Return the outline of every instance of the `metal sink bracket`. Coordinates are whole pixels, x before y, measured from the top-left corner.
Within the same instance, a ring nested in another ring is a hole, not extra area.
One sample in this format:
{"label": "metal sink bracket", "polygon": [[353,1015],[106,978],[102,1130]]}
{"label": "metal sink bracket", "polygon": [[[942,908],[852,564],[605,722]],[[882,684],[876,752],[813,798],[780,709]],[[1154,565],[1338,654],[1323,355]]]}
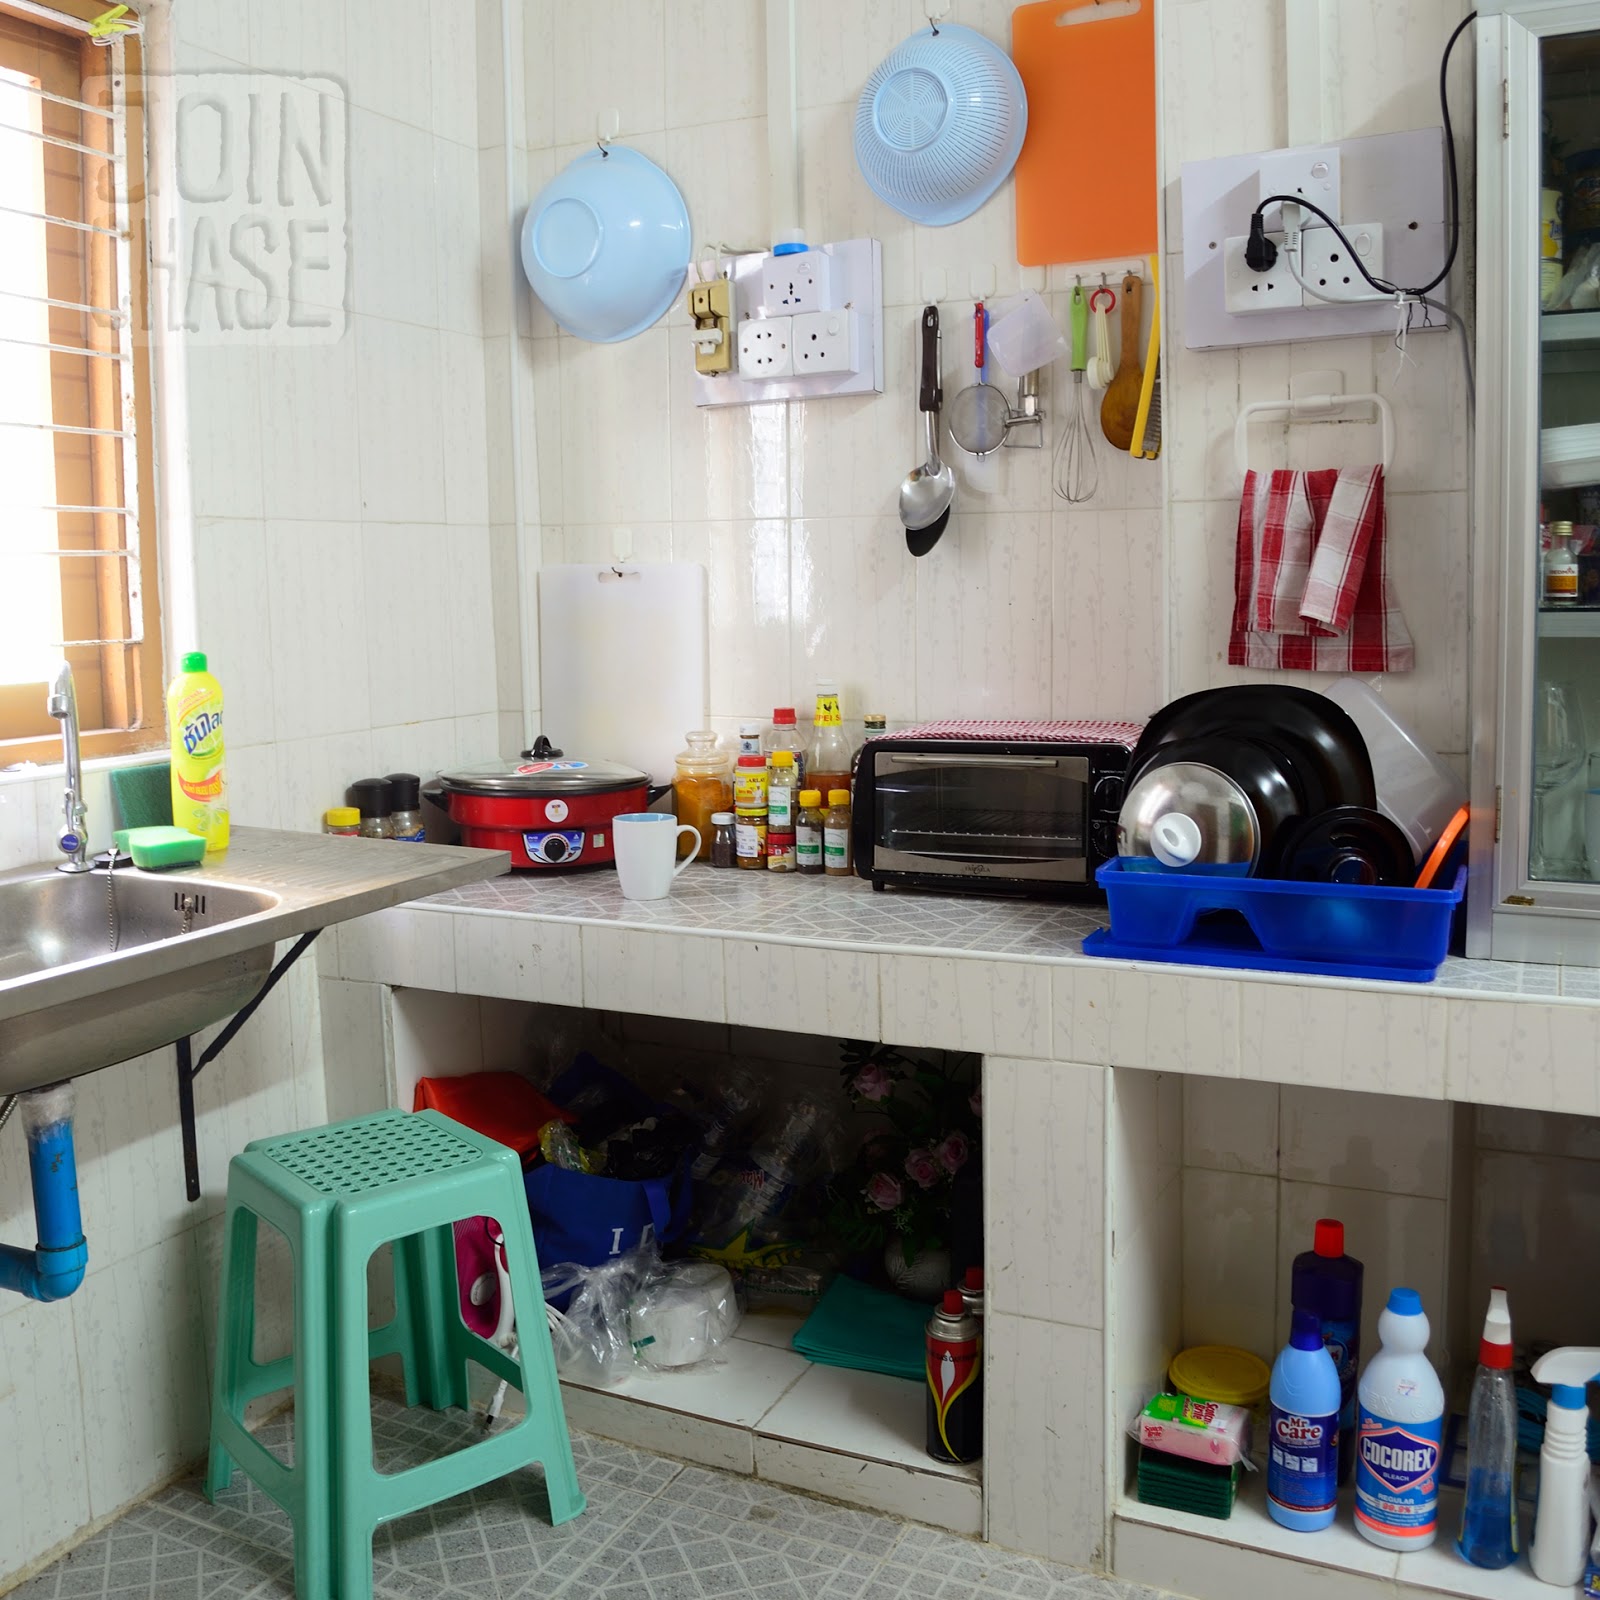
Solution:
{"label": "metal sink bracket", "polygon": [[182,1036],[175,1042],[180,1121],[187,1198],[192,1204],[201,1198],[196,1120],[193,1084],[199,1073],[222,1052],[256,1011],[287,971],[310,946],[322,930],[314,929],[300,937],[291,948],[275,965],[255,996],[237,1012],[195,1062],[193,1058],[193,1042],[190,1036]]}

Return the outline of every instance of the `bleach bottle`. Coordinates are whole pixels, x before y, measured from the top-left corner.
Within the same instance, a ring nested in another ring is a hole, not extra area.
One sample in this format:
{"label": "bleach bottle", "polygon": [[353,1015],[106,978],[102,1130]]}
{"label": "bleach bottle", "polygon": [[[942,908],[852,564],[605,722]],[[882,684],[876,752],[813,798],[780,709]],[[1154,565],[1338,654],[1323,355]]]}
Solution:
{"label": "bleach bottle", "polygon": [[1325,1346],[1320,1319],[1311,1310],[1294,1310],[1290,1343],[1279,1353],[1271,1374],[1267,1491],[1269,1515],[1279,1524],[1297,1531],[1314,1531],[1329,1526],[1336,1513],[1341,1389],[1337,1365]]}
{"label": "bleach bottle", "polygon": [[1341,1387],[1338,1481],[1342,1485],[1349,1481],[1354,1464],[1358,1432],[1356,1398],[1364,1269],[1362,1262],[1345,1253],[1344,1225],[1336,1219],[1319,1219],[1315,1225],[1313,1250],[1298,1254],[1293,1261],[1291,1299],[1293,1309],[1313,1312],[1319,1319],[1323,1340],[1338,1369]]}
{"label": "bleach bottle", "polygon": [[1378,1324],[1380,1350],[1368,1364],[1358,1386],[1359,1434],[1355,1514],[1357,1530],[1373,1544],[1388,1550],[1411,1551],[1429,1548],[1436,1538],[1444,1396],[1441,1384],[1425,1353],[1431,1330],[1418,1291],[1400,1286],[1392,1290]]}

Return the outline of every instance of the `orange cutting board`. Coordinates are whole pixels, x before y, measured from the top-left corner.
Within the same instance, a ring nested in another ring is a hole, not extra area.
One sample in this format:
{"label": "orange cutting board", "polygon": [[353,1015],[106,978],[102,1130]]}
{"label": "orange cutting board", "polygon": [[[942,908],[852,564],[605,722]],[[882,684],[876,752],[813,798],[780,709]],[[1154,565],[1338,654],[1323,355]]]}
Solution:
{"label": "orange cutting board", "polygon": [[[1155,0],[1139,0],[1136,12],[1124,15],[1129,0],[1035,0],[1012,13],[1012,55],[1025,86],[1028,109],[1027,134],[1015,169],[1018,262],[1028,266],[1153,254],[1158,246],[1158,181],[1156,153]],[[1064,26],[1059,19],[1070,14],[1083,19]]]}

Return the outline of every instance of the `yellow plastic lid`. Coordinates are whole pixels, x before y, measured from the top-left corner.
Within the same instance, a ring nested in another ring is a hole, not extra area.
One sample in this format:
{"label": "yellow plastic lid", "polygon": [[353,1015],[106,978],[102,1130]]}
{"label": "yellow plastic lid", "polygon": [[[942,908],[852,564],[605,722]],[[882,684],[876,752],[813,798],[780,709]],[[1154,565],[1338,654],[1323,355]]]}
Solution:
{"label": "yellow plastic lid", "polygon": [[341,826],[358,827],[361,819],[361,813],[357,807],[342,806],[328,809],[325,813],[325,823],[329,826]]}
{"label": "yellow plastic lid", "polygon": [[815,789],[803,789],[798,796],[798,802],[803,809],[813,809],[819,807],[821,803],[821,792]]}
{"label": "yellow plastic lid", "polygon": [[774,751],[770,757],[771,765],[778,767],[790,767],[794,765],[795,761],[794,753],[789,751]]}
{"label": "yellow plastic lid", "polygon": [[830,807],[848,806],[850,799],[850,791],[846,789],[831,789],[828,796]]}
{"label": "yellow plastic lid", "polygon": [[1175,1356],[1169,1368],[1170,1380],[1180,1392],[1193,1398],[1231,1405],[1254,1406],[1266,1396],[1271,1382],[1271,1371],[1260,1358],[1241,1348],[1216,1345],[1189,1348]]}

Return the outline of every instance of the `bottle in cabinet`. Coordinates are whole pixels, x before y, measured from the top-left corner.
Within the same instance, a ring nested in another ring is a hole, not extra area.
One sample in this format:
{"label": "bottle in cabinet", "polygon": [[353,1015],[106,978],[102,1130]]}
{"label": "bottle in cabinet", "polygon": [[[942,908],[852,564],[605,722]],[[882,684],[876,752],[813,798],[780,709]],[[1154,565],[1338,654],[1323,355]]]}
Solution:
{"label": "bottle in cabinet", "polygon": [[[733,800],[732,771],[730,757],[718,748],[716,734],[708,729],[686,733],[686,748],[675,757],[676,768],[673,786],[674,809],[679,822],[694,826],[702,840],[697,859],[710,860],[714,830],[713,816],[731,808]],[[680,836],[678,852],[680,858],[690,853],[690,837]]]}
{"label": "bottle in cabinet", "polygon": [[808,786],[817,788],[825,797],[834,789],[848,789],[851,781],[853,751],[843,726],[840,700],[836,685],[827,681],[818,683],[812,737],[805,776]]}

